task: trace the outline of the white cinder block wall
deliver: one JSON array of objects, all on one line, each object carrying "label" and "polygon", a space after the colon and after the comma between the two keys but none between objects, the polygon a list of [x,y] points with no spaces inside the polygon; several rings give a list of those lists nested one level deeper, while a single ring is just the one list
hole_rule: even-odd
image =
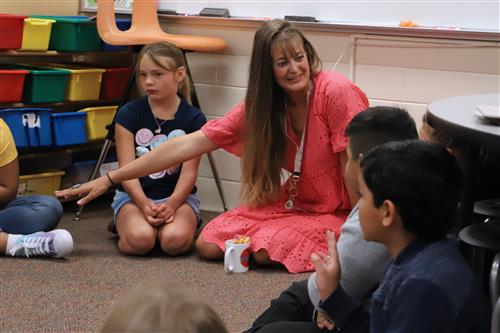
[{"label": "white cinder block wall", "polygon": [[[381,36],[382,40],[357,35],[355,53],[350,50],[353,39],[351,34],[319,31],[302,29],[320,54],[325,69],[331,69],[341,55],[346,50],[336,69],[349,77],[354,76],[354,81],[369,97],[371,105],[391,105],[400,106],[408,110],[419,124],[428,103],[439,99],[458,95],[500,92],[500,54],[499,43],[455,41],[439,39],[417,39]],[[186,34],[215,36],[225,39],[228,48],[221,54],[189,53],[188,60],[202,108],[209,119],[222,116],[233,106],[244,98],[247,83],[249,62],[255,27],[251,25],[216,26],[166,23],[163,28],[168,32]],[[235,207],[238,202],[240,168],[239,159],[219,149],[214,155],[227,203],[229,208]],[[214,211],[222,211],[222,206],[206,155],[202,161],[197,184],[202,202],[202,209]]]}]

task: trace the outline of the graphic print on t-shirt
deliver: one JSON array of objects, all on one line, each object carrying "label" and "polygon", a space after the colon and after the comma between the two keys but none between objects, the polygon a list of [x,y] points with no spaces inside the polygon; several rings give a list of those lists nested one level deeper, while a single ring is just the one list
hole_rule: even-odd
[{"label": "graphic print on t-shirt", "polygon": [[[168,136],[164,134],[159,134],[155,135],[149,128],[143,128],[136,132],[135,141],[138,146],[136,148],[136,157],[139,157],[157,148],[164,142],[175,137],[181,136],[186,134],[183,130],[179,129],[174,130],[170,132]],[[154,179],[158,179],[164,177],[166,174],[171,175],[179,172],[180,168],[180,165],[176,165],[172,167],[159,172],[148,175],[149,178]]]}]

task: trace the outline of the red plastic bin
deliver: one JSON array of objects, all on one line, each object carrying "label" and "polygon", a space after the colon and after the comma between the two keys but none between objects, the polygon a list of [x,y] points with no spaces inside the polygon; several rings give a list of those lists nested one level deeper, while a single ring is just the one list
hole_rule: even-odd
[{"label": "red plastic bin", "polygon": [[105,72],[102,77],[101,90],[101,99],[110,100],[121,99],[126,88],[127,83],[131,73],[132,69],[131,67],[121,67],[119,68],[104,68]]},{"label": "red plastic bin", "polygon": [[16,15],[6,14],[0,14],[0,49],[18,49],[22,47],[22,40],[23,34],[24,20],[27,16]]},{"label": "red plastic bin", "polygon": [[25,78],[29,72],[28,70],[10,69],[0,69],[0,102],[20,102],[22,98],[23,93],[23,89]]}]

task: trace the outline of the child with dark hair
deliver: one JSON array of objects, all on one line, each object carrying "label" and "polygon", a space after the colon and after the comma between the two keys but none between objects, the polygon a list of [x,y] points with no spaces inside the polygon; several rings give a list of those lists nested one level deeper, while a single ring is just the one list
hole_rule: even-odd
[{"label": "child with dark hair", "polygon": [[461,181],[461,171],[454,157],[442,146],[417,140],[385,143],[371,150],[361,161],[361,171],[358,178],[359,192],[359,215],[364,239],[381,243],[387,248],[392,261],[385,272],[380,285],[373,295],[370,313],[363,308],[360,302],[347,294],[339,282],[341,272],[335,238],[331,232],[327,232],[328,254],[314,254],[310,257],[316,268],[316,280],[321,301],[319,306],[332,318],[336,328],[348,332],[488,332],[490,319],[488,304],[458,248],[457,242],[446,238],[458,200]]},{"label": "child with dark hair", "polygon": [[[415,122],[405,110],[392,107],[372,107],[354,116],[346,128],[346,135],[348,139],[347,154],[348,158],[344,172],[344,178],[353,209],[342,227],[338,243],[339,260],[343,268],[341,282],[348,294],[359,299],[366,299],[376,287],[389,261],[389,256],[385,247],[381,244],[365,241],[362,236],[358,213],[357,176],[359,172],[360,155],[366,153],[372,148],[383,143],[397,140],[414,139],[418,137]],[[302,331],[315,330],[317,325],[321,328],[333,328],[333,324],[326,314],[318,306],[319,298],[315,281],[315,273],[307,280],[294,283],[276,299],[271,304],[254,323],[250,331],[269,332],[290,330],[295,331]],[[316,325],[312,322],[314,310],[318,310],[315,316]]]}]

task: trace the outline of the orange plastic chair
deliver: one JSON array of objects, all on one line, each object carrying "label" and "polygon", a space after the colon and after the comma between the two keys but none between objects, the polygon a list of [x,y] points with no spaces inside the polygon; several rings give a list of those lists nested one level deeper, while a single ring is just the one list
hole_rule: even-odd
[{"label": "orange plastic chair", "polygon": [[114,0],[97,0],[97,26],[100,37],[107,43],[113,45],[141,45],[161,41],[170,42],[185,51],[208,52],[214,52],[223,50],[227,45],[222,39],[213,37],[182,35],[175,35],[164,32],[160,26],[157,14],[157,0],[133,0],[132,24],[130,29],[126,31],[122,31],[118,29],[115,21]]},{"label": "orange plastic chair", "polygon": [[[98,32],[102,40],[111,45],[142,45],[155,42],[165,41],[175,45],[183,51],[188,73],[193,88],[192,101],[193,105],[201,109],[199,103],[185,54],[188,52],[215,52],[223,50],[227,45],[222,39],[213,37],[182,35],[175,35],[164,32],[160,26],[157,14],[157,0],[133,0],[132,24],[130,29],[126,31],[122,31],[117,28],[115,17],[114,0],[97,0],[97,26]],[[104,144],[101,150],[100,155],[88,180],[94,179],[106,156],[114,138],[114,125],[115,119],[108,128],[108,133]],[[208,153],[207,155],[224,210],[226,211],[227,207],[220,180],[212,154]],[[130,78],[124,95],[120,104],[123,105],[126,101],[131,88],[134,82],[135,69]],[[80,206],[74,216],[74,220],[79,220],[84,206]]]}]

